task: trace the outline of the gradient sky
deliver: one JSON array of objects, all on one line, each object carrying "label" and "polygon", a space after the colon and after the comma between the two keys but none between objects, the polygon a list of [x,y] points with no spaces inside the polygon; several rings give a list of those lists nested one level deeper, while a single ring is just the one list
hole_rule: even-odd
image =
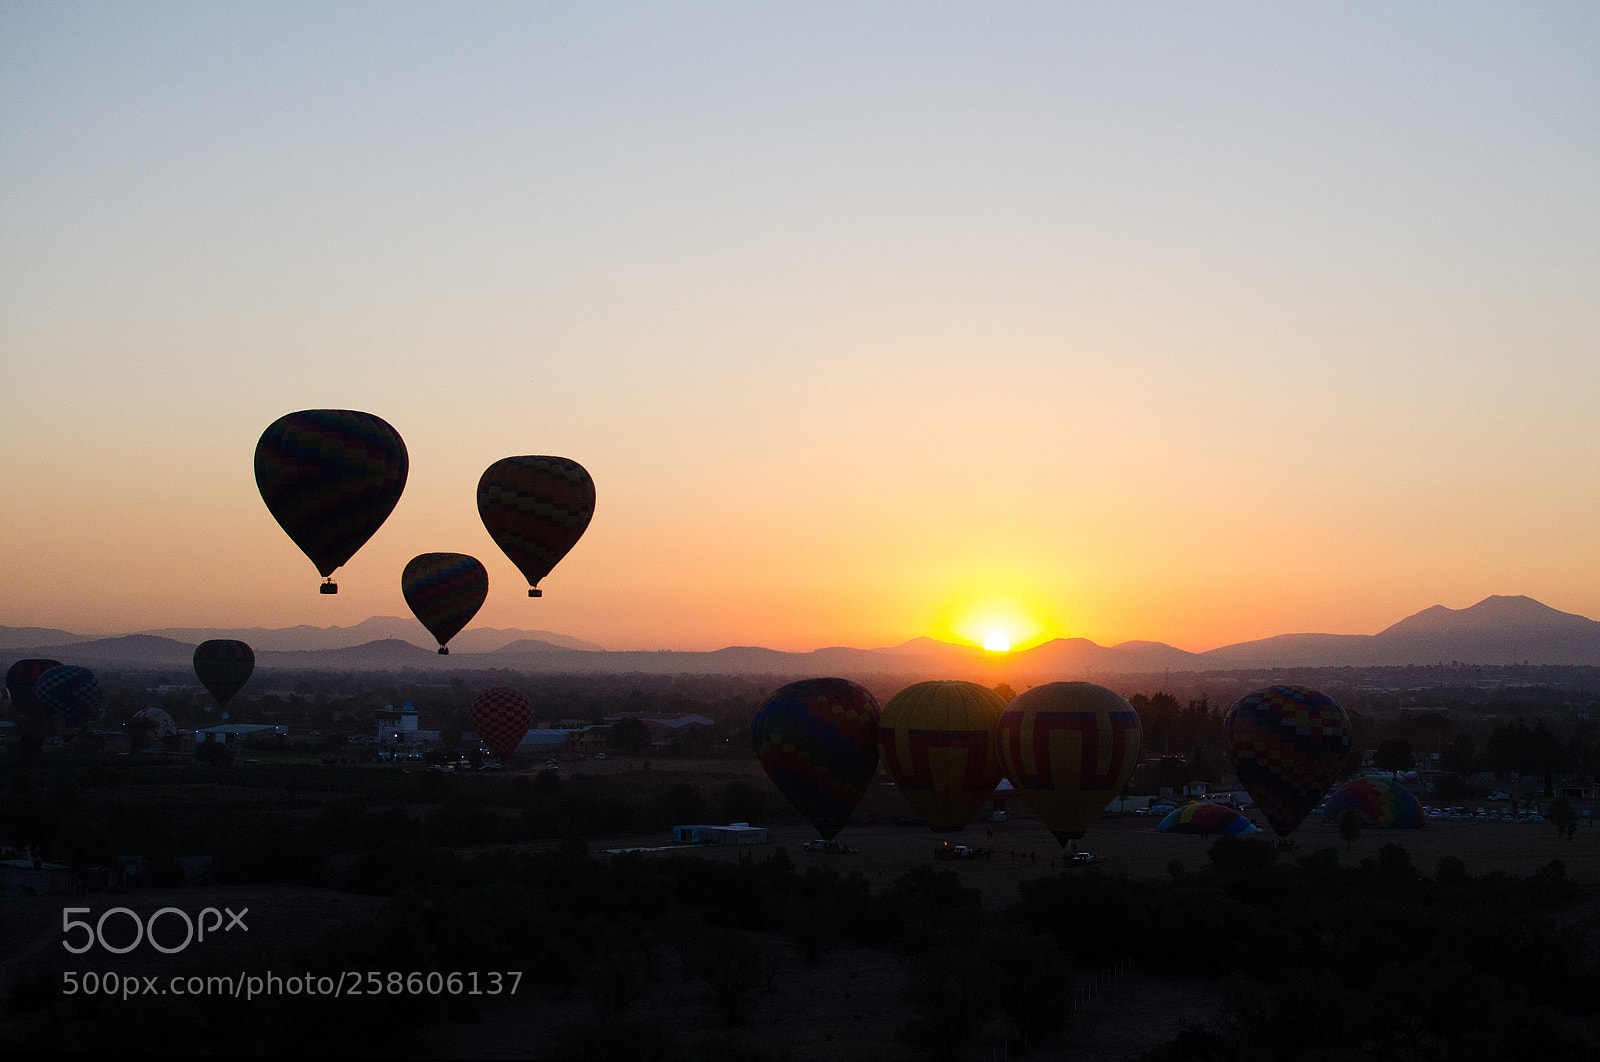
[{"label": "gradient sky", "polygon": [[[476,624],[552,629],[621,649],[892,644],[914,636],[1152,638],[1193,650],[1295,630],[1370,633],[1420,608],[1513,593],[1600,617],[1600,8],[1591,3],[849,4],[97,4],[0,2],[0,498],[0,623],[103,633],[166,626],[330,625],[405,613],[397,572],[414,553],[469,551],[490,566],[491,596]],[[412,477],[398,509],[322,597],[314,568],[273,523],[255,489],[250,458],[261,429],[282,413],[309,407],[361,408],[388,419],[408,441]],[[483,467],[523,452],[568,455],[593,473],[600,501],[591,531],[532,600],[478,522],[472,494]]]}]

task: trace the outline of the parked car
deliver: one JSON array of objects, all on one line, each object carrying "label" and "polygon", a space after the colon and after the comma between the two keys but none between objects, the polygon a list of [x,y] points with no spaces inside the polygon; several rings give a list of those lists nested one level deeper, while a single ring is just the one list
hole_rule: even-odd
[{"label": "parked car", "polygon": [[1085,865],[1092,864],[1098,861],[1096,856],[1086,851],[1078,851],[1071,854],[1067,862],[1073,865]]}]

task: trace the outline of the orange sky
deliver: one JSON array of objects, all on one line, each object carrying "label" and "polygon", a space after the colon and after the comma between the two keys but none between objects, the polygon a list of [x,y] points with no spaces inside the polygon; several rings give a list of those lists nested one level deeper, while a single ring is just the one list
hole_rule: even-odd
[{"label": "orange sky", "polygon": [[[377,36],[349,11],[259,7],[210,11],[12,7],[0,12],[0,320],[7,400],[0,418],[0,623],[103,633],[167,626],[330,625],[404,613],[398,570],[421,551],[468,551],[489,564],[492,594],[477,624],[557,630],[614,648],[886,646],[920,635],[978,640],[998,624],[1020,643],[1053,636],[1160,640],[1191,650],[1292,631],[1370,633],[1433,603],[1461,608],[1498,592],[1600,617],[1592,531],[1600,522],[1596,476],[1600,138],[1594,15],[1372,10],[1390,32],[1310,9],[1230,14],[1173,10],[1161,26],[1119,10],[1025,5],[983,19],[954,6],[926,25],[889,25],[865,12],[686,12],[672,28],[549,8],[495,11],[461,26],[401,13]],[[408,441],[413,474],[399,509],[323,597],[311,566],[267,516],[250,475],[255,438],[283,412],[321,406],[363,409],[389,419]],[[533,602],[477,521],[472,490],[488,463],[518,453],[560,453],[589,467],[600,496],[593,528]]]}]

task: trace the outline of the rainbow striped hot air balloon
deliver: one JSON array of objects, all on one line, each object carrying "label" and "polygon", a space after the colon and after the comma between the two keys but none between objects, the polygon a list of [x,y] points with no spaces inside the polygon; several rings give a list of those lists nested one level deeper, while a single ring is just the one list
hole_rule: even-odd
[{"label": "rainbow striped hot air balloon", "polygon": [[1010,701],[998,724],[1001,755],[1006,775],[1024,799],[1064,847],[1083,835],[1127,782],[1138,761],[1143,741],[1139,716],[1126,700],[1110,689],[1088,682],[1054,682],[1031,688]]},{"label": "rainbow striped hot air balloon", "polygon": [[403,596],[413,612],[439,643],[438,654],[448,655],[446,643],[470,622],[486,600],[488,589],[487,571],[478,560],[468,555],[453,553],[426,553],[413,558],[404,567],[401,580]]},{"label": "rainbow striped hot air balloon", "polygon": [[1187,804],[1170,812],[1156,827],[1159,832],[1200,834],[1204,835],[1223,834],[1246,834],[1259,832],[1257,827],[1246,817],[1235,810],[1216,803],[1203,802]]},{"label": "rainbow striped hot air balloon", "polygon": [[1337,777],[1350,746],[1350,729],[1345,711],[1328,696],[1307,687],[1280,685],[1251,692],[1232,706],[1224,719],[1224,739],[1227,755],[1240,781],[1279,836],[1288,836],[1312,811]]},{"label": "rainbow striped hot air balloon", "polygon": [[1323,812],[1324,823],[1334,824],[1345,810],[1355,811],[1360,818],[1363,826],[1381,828],[1423,828],[1426,824],[1426,816],[1418,799],[1393,780],[1377,778],[1359,778],[1343,784],[1329,796]]},{"label": "rainbow striped hot air balloon", "polygon": [[759,707],[752,724],[753,743],[760,762],[778,790],[815,826],[825,840],[833,840],[865,793],[878,766],[879,705],[863,686],[840,678],[818,678],[789,683],[771,694]]},{"label": "rainbow striped hot air balloon", "polygon": [[883,708],[879,721],[878,742],[880,756],[895,785],[924,822],[936,832],[956,832],[968,825],[1004,776],[998,753],[997,726],[1006,704],[996,693],[976,684],[962,681],[927,681],[912,686],[895,695]]}]

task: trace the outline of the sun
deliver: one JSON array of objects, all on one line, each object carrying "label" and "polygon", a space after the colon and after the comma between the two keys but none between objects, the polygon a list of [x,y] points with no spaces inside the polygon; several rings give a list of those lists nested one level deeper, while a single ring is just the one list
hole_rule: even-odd
[{"label": "sun", "polygon": [[983,648],[988,651],[1001,653],[1010,651],[1011,641],[1009,635],[1001,630],[992,630],[984,637]]}]

